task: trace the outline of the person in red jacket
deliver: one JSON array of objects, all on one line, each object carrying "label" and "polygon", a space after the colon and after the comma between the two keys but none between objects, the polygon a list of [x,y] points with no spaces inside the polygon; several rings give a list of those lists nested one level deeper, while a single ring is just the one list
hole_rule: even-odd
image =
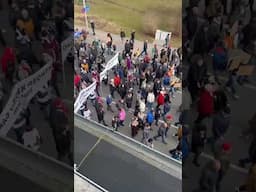
[{"label": "person in red jacket", "polygon": [[200,94],[199,98],[198,107],[198,117],[196,121],[198,123],[199,123],[206,118],[211,116],[213,114],[214,110],[214,104],[213,89],[213,85],[209,84],[206,84],[204,88]]},{"label": "person in red jacket", "polygon": [[164,105],[165,97],[164,93],[161,91],[158,96],[157,99],[157,107],[162,106],[160,105]]},{"label": "person in red jacket", "polygon": [[121,82],[121,79],[119,75],[117,73],[114,78],[114,83],[116,90],[118,88]]},{"label": "person in red jacket", "polygon": [[14,49],[9,47],[6,47],[3,54],[1,58],[1,63],[2,71],[4,74],[6,78],[7,79],[11,81],[12,81],[12,79],[15,67],[15,56]]}]

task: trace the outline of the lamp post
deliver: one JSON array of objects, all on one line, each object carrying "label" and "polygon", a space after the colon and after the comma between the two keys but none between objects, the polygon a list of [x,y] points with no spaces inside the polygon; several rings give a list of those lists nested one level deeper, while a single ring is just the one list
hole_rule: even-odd
[{"label": "lamp post", "polygon": [[84,11],[84,15],[86,30],[86,32],[89,32],[88,17],[87,18],[86,4],[86,0],[83,0],[83,9],[86,9]]}]

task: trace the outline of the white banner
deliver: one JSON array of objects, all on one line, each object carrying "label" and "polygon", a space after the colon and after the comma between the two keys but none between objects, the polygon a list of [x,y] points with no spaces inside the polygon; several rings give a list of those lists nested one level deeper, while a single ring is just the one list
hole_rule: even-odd
[{"label": "white banner", "polygon": [[[79,110],[84,101],[89,97],[89,95],[93,93],[94,90],[95,92],[96,86],[96,81],[89,86],[81,91],[75,102],[74,107],[74,111],[76,114]],[[100,77],[100,81],[102,81],[102,80],[106,74],[107,74],[108,70],[112,69],[114,66],[118,64],[118,54],[119,56],[118,52],[114,57],[110,59],[106,65],[105,69],[101,72]]]},{"label": "white banner", "polygon": [[155,40],[160,41],[165,41],[166,38],[169,33],[169,41],[171,39],[172,33],[171,32],[167,32],[159,30],[156,30],[155,36]]},{"label": "white banner", "polygon": [[79,94],[78,98],[77,98],[75,103],[74,106],[74,111],[76,114],[79,110],[81,106],[86,100],[89,96],[91,94],[95,91],[96,87],[96,82],[93,83],[89,86],[81,91]]},{"label": "white banner", "polygon": [[38,71],[32,75],[25,79],[15,85],[13,89],[10,97],[5,107],[0,116],[0,135],[5,136],[12,127],[14,123],[19,116],[20,112],[27,107],[30,101],[46,83],[50,80],[51,76],[52,68],[52,59],[50,59],[48,63]]}]

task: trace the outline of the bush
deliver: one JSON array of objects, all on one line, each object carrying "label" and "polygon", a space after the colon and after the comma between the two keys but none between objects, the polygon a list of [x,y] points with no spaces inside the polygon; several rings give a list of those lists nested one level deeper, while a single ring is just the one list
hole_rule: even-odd
[{"label": "bush", "polygon": [[144,15],[142,22],[143,22],[142,25],[142,29],[144,34],[147,35],[154,37],[155,33],[159,26],[160,20],[159,22],[159,17],[158,17],[153,13],[151,13],[150,11]]}]

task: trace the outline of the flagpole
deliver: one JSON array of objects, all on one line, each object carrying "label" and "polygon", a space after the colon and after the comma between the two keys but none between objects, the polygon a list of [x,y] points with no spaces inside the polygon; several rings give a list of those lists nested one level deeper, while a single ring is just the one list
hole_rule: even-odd
[{"label": "flagpole", "polygon": [[[85,21],[86,31],[89,32],[88,18],[87,15],[86,10],[84,10],[84,17]],[[83,0],[83,9],[86,9],[86,5],[85,0]]]}]

